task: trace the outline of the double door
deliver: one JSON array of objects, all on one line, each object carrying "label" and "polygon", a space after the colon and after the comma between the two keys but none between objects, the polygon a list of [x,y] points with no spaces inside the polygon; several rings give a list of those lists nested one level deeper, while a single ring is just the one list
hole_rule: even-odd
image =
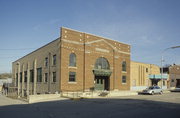
[{"label": "double door", "polygon": [[110,77],[102,76],[96,76],[95,79],[95,90],[109,90],[109,80],[108,82],[109,78]]}]

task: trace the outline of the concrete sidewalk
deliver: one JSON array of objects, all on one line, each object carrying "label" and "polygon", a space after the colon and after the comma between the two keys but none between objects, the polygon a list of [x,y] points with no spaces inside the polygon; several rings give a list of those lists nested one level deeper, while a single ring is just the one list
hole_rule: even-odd
[{"label": "concrete sidewalk", "polygon": [[27,102],[17,99],[15,99],[9,98],[1,94],[0,95],[0,106],[14,105],[21,104],[27,104]]},{"label": "concrete sidewalk", "polygon": [[29,103],[36,103],[41,102],[54,101],[63,100],[67,100],[68,98],[61,97],[61,95],[59,94],[42,94],[40,95],[30,95],[27,101]]}]

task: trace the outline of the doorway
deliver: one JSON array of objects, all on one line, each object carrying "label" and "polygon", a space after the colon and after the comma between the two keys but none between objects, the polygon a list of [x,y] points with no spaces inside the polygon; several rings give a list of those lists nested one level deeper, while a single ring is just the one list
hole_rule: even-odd
[{"label": "doorway", "polygon": [[109,90],[109,77],[107,76],[95,76],[95,90]]},{"label": "doorway", "polygon": [[158,82],[161,80],[157,79],[153,79],[151,80],[152,86],[154,85],[158,85]]}]

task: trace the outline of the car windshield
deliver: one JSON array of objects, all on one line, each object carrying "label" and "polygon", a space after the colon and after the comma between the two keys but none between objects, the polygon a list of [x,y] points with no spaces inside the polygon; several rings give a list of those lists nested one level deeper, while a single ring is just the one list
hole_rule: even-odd
[{"label": "car windshield", "polygon": [[154,89],[154,87],[152,86],[147,89]]}]

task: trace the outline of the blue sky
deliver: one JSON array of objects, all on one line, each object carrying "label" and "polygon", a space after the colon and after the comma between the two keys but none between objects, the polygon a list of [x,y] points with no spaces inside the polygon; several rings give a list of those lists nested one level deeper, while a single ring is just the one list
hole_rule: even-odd
[{"label": "blue sky", "polygon": [[[141,62],[160,65],[161,52],[168,47],[180,45],[180,0],[0,0],[0,64],[0,73],[5,72],[11,72],[11,63],[17,59],[53,40],[60,36],[60,27],[62,26],[81,31],[105,37],[122,42],[127,43],[131,45],[131,60]],[[180,64],[180,48],[168,50],[164,53],[165,63],[168,64],[174,64],[172,63]]]}]

